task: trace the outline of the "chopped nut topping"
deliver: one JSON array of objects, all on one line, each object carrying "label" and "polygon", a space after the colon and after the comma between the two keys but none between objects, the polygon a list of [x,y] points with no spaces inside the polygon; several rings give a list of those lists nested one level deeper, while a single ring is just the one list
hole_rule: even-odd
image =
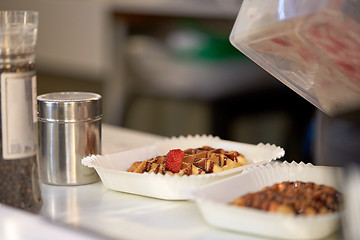
[{"label": "chopped nut topping", "polygon": [[298,181],[294,182],[287,181],[275,184],[271,186],[263,188],[263,189],[255,193],[250,193],[243,196],[235,198],[230,204],[232,205],[249,207],[272,212],[279,212],[297,215],[311,215],[331,213],[339,210],[342,199],[342,194],[338,192],[335,188],[310,182],[304,182]]}]

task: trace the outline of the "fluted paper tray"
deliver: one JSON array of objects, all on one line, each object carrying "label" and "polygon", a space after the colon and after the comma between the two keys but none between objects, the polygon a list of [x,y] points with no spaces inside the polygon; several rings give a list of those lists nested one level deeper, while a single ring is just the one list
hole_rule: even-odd
[{"label": "fluted paper tray", "polygon": [[[157,198],[171,200],[184,200],[188,199],[188,189],[192,187],[201,186],[205,184],[219,180],[241,172],[247,168],[265,164],[281,157],[285,154],[284,150],[280,147],[268,144],[261,144],[255,145],[229,141],[223,140],[217,137],[207,136],[197,136],[173,138],[157,142],[150,146],[117,153],[105,156],[90,156],[82,159],[82,164],[86,166],[95,168],[105,186],[113,190]],[[150,173],[139,174],[125,171],[136,161],[142,161],[160,155],[166,155],[169,150],[176,148],[184,149],[201,147],[206,145],[216,148],[222,148],[226,150],[234,150],[243,154],[250,164],[237,168],[217,173],[203,175],[177,176],[165,175]]]},{"label": "fluted paper tray", "polygon": [[204,219],[211,225],[223,229],[275,238],[290,239],[317,239],[326,237],[337,231],[339,225],[340,213],[333,213],[324,215],[312,216],[294,216],[278,213],[270,213],[260,210],[243,207],[228,205],[235,198],[251,192],[256,192],[264,187],[285,181],[310,181],[319,184],[323,184],[334,187],[341,192],[342,180],[342,169],[338,168],[317,166],[302,163],[298,164],[294,162],[290,163],[286,162],[282,163],[276,162],[257,167],[246,170],[241,174],[198,188],[192,192],[192,198],[196,203],[199,208]]}]

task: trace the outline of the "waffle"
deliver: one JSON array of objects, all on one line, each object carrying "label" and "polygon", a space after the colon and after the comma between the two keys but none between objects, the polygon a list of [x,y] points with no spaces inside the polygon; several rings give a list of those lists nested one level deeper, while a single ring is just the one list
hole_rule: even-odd
[{"label": "waffle", "polygon": [[296,215],[311,215],[324,214],[338,211],[342,197],[340,193],[333,188],[328,186],[316,184],[311,182],[304,182],[298,181],[294,182],[286,181],[265,188],[255,193],[250,193],[243,196],[235,198],[230,204],[232,205],[249,207],[272,212],[279,212]]},{"label": "waffle", "polygon": [[[248,163],[244,156],[240,153],[236,151],[227,151],[218,147],[217,149],[207,146],[199,148],[191,148],[184,150],[185,155],[181,164],[181,169],[179,173],[174,173],[181,176],[186,175],[201,175],[211,173],[216,173],[242,166],[247,165]],[[166,156],[159,156],[143,161],[134,162],[127,171],[137,173],[155,173],[175,175],[171,171],[167,171],[165,168]]]}]

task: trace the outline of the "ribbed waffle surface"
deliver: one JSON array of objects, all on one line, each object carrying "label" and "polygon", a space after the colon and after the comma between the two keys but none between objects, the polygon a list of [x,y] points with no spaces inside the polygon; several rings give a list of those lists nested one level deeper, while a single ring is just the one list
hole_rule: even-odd
[{"label": "ribbed waffle surface", "polygon": [[[240,153],[236,151],[227,151],[223,149],[219,148],[214,148],[207,146],[199,148],[191,148],[184,150],[185,155],[182,162],[180,172],[175,174],[182,176],[183,175],[200,175],[210,173],[216,173],[234,168],[243,166],[248,164],[248,163],[244,156]],[[168,174],[173,175],[173,173],[166,170],[165,166],[166,160],[166,155],[162,156],[158,156],[144,161],[140,161],[133,163],[127,171],[129,172],[142,173],[146,172],[150,173],[155,172],[153,173]]]},{"label": "ribbed waffle surface", "polygon": [[332,187],[313,183],[314,182],[290,181],[283,181],[285,182],[275,184],[271,186],[263,188],[262,190],[255,193],[250,193],[240,197],[238,197],[230,204],[240,206],[244,206],[263,210],[273,212],[281,212],[289,214],[302,215],[310,215],[331,213],[339,210],[340,206],[339,206],[342,201],[342,194]]}]

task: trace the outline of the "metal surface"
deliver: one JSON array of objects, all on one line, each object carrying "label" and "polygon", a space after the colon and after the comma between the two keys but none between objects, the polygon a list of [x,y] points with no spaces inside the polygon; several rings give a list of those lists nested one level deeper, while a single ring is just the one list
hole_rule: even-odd
[{"label": "metal surface", "polygon": [[101,96],[93,93],[73,92],[55,93],[45,94],[38,97],[39,142],[39,153],[40,175],[42,182],[49,184],[60,185],[80,185],[87,184],[99,181],[97,173],[92,169],[86,167],[81,164],[81,159],[86,156],[93,154],[101,154]]},{"label": "metal surface", "polygon": [[39,112],[38,116],[40,121],[55,122],[69,122],[86,121],[99,119],[102,117],[101,108],[101,97],[99,94],[84,92],[57,92],[45,94],[38,96],[38,110]]}]

